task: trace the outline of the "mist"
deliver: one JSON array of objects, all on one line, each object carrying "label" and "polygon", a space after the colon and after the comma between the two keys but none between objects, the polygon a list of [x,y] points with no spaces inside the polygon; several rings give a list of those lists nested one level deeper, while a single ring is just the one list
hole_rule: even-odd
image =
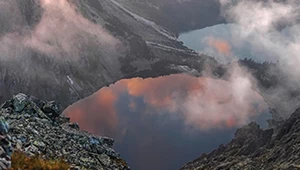
[{"label": "mist", "polygon": [[246,39],[251,46],[251,50],[252,52],[279,62],[277,66],[281,71],[282,82],[275,88],[266,90],[264,97],[270,101],[269,104],[271,108],[278,108],[278,114],[285,118],[289,115],[298,107],[297,98],[292,98],[290,94],[294,91],[296,91],[300,84],[299,77],[300,77],[299,66],[300,53],[299,24],[298,20],[300,15],[299,8],[300,6],[299,1],[291,0],[281,2],[279,1],[269,0],[265,2],[247,1],[240,1],[236,2],[223,0],[224,1],[220,1],[223,6],[223,15],[228,19],[226,20],[239,24],[242,29],[241,31],[231,30],[235,36],[235,43]]},{"label": "mist", "polygon": [[[46,0],[36,0],[25,2],[17,0],[13,0],[9,1],[1,1],[0,5],[1,11],[1,16],[0,20],[3,25],[0,29],[1,57],[2,60],[13,59],[26,56],[26,52],[35,51],[46,55],[49,57],[53,57],[69,59],[77,59],[81,56],[88,55],[87,47],[89,50],[102,49],[97,53],[109,53],[113,55],[117,52],[115,48],[120,42],[98,24],[93,23],[81,15],[77,8],[71,1],[63,0],[52,1]],[[26,13],[26,3],[31,3],[31,8],[30,15]],[[33,18],[24,18],[28,15]]]},{"label": "mist", "polygon": [[[277,60],[284,65],[283,69],[290,75],[299,75],[299,70],[297,66],[300,64],[300,49],[299,26],[298,21],[300,14],[299,10],[300,6],[299,1],[291,0],[284,2],[280,2],[272,0],[269,0],[265,2],[249,1],[240,1],[220,0],[223,7],[223,14],[227,19],[229,21],[240,25],[242,30],[231,30],[233,34],[236,42],[246,39],[251,45],[253,52],[260,54],[264,57],[269,57],[276,61]],[[293,68],[293,71],[289,69],[286,68]],[[285,25],[281,23],[285,21]]]}]

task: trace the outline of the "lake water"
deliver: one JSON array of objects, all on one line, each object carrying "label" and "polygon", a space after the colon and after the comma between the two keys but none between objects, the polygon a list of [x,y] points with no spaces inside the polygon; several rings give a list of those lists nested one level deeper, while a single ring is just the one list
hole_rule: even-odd
[{"label": "lake water", "polygon": [[[209,152],[217,148],[221,143],[226,144],[231,140],[236,129],[252,121],[258,122],[263,128],[267,127],[266,119],[270,118],[268,107],[260,95],[250,88],[243,89],[244,94],[242,98],[234,86],[237,85],[232,82],[201,77],[194,77],[183,74],[178,74],[161,77],[144,79],[140,78],[124,79],[101,89],[93,95],[67,108],[64,113],[80,125],[81,129],[92,133],[111,137],[115,139],[115,148],[133,169],[152,170],[171,170],[178,169],[188,162],[199,157],[202,153]],[[262,49],[253,45],[251,36],[242,37],[243,29],[234,24],[223,24],[182,34],[178,37],[187,46],[199,52],[215,57],[218,61],[226,63],[241,58],[251,58],[258,61],[270,60]]]},{"label": "lake water", "polygon": [[260,33],[254,34],[256,33],[247,34],[245,29],[240,26],[236,24],[220,24],[214,26],[181,34],[178,39],[184,43],[188,47],[200,53],[203,53],[211,56],[215,58],[220,62],[225,63],[238,59],[250,58],[254,60],[259,62],[268,61],[276,61],[269,49],[265,49],[263,45],[257,45],[260,37]]},{"label": "lake water", "polygon": [[64,114],[70,117],[72,121],[78,122],[82,130],[86,130],[95,134],[108,136],[116,139],[115,148],[133,169],[152,170],[171,170],[178,169],[186,163],[198,157],[205,152],[209,152],[218,147],[222,143],[226,144],[231,140],[236,129],[241,126],[255,120],[260,122],[263,127],[266,127],[266,120],[268,109],[262,98],[257,93],[250,89],[245,89],[245,98],[241,99],[236,95],[235,88],[231,88],[234,84],[221,80],[217,80],[209,78],[198,78],[183,74],[179,74],[162,77],[142,79],[142,78],[125,79],[109,86],[101,89],[93,95],[71,106],[65,110]]}]

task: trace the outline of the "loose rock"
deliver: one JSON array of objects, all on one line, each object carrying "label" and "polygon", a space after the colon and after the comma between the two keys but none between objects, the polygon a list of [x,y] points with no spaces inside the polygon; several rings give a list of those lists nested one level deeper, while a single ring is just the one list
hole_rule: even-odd
[{"label": "loose rock", "polygon": [[[12,152],[12,148],[20,150],[30,156],[41,155],[47,159],[56,159],[62,157],[69,163],[72,165],[73,169],[95,169],[112,170],[110,169],[127,170],[131,168],[126,164],[121,164],[116,160],[121,160],[120,155],[111,148],[113,144],[113,139],[93,135],[86,132],[79,131],[79,126],[75,123],[71,123],[69,118],[67,118],[62,115],[62,108],[58,102],[52,101],[41,101],[34,97],[23,94],[18,94],[11,100],[4,103],[0,111],[3,118],[0,118],[0,140],[0,153],[4,153],[3,155],[7,156],[9,160],[1,161],[0,159],[0,169],[6,169],[10,167],[10,158]],[[6,134],[11,140],[11,141],[7,139]],[[10,125],[10,129],[8,131],[8,124]]]}]

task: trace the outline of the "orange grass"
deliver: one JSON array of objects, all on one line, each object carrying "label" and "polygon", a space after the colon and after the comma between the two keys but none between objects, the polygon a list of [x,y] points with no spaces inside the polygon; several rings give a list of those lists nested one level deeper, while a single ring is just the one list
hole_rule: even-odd
[{"label": "orange grass", "polygon": [[42,158],[39,156],[30,157],[20,151],[15,151],[12,155],[12,168],[9,170],[20,170],[18,169],[27,170],[67,170],[70,168],[69,164],[65,161],[61,159],[53,160],[46,160]]}]

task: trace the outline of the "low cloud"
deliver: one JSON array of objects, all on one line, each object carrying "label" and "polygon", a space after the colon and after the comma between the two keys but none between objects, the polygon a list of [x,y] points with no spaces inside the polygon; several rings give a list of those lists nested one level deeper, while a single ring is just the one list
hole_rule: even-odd
[{"label": "low cloud", "polygon": [[[232,27],[231,32],[232,36],[230,41],[237,44],[241,42],[246,42],[249,47],[251,54],[273,62],[279,61],[280,65],[277,65],[283,74],[284,81],[280,81],[280,86],[275,89],[269,89],[264,96],[268,100],[271,107],[278,108],[282,115],[290,115],[299,104],[295,104],[298,99],[292,99],[290,95],[291,91],[297,91],[299,87],[300,83],[299,79],[300,75],[300,26],[299,22],[300,16],[300,2],[296,0],[291,0],[279,1],[275,0],[259,1],[254,0],[254,1],[243,0],[239,1],[233,0],[220,0],[222,7],[222,12],[225,18],[230,22],[238,25],[240,29],[234,29],[238,27]],[[283,107],[277,107],[280,105],[286,105]],[[281,96],[279,100],[276,96]]]},{"label": "low cloud", "polygon": [[[278,60],[288,67],[292,67],[294,71],[287,70],[289,73],[296,72],[300,75],[300,71],[297,66],[300,64],[300,35],[300,26],[298,22],[300,14],[300,5],[299,1],[291,0],[284,2],[279,2],[274,0],[262,1],[248,1],[244,0],[240,1],[226,0],[221,0],[221,4],[223,4],[223,12],[228,21],[233,22],[241,26],[241,30],[231,30],[236,41],[241,41],[241,39],[245,39],[251,44],[253,52],[261,53],[261,57],[271,56],[274,61]],[[285,24],[281,24],[284,20]],[[278,28],[280,24],[281,28]]]},{"label": "low cloud", "polygon": [[[0,27],[1,31],[0,32],[1,52],[0,57],[3,59],[10,59],[16,57],[22,56],[23,49],[30,50],[34,50],[47,55],[63,58],[77,58],[88,53],[87,48],[93,49],[103,49],[99,52],[115,52],[115,46],[120,42],[99,25],[94,23],[93,23],[81,15],[78,11],[77,7],[69,1],[65,0],[39,0],[23,2],[15,0],[9,1],[1,1],[0,5],[0,9],[11,9],[1,11],[0,21],[4,26]],[[34,14],[42,16],[28,19],[34,22],[38,22],[32,27],[28,26],[28,20],[25,20],[26,15],[33,16]],[[26,8],[24,3],[31,3],[31,8],[30,15],[25,13],[21,8]],[[18,51],[19,55],[14,51]]]},{"label": "low cloud", "polygon": [[257,0],[250,1],[242,0],[238,1],[234,0],[220,0],[223,8],[223,14],[228,21],[240,24],[240,25],[244,26],[244,35],[246,36],[256,31],[261,32],[267,32],[275,30],[276,26],[282,22],[283,19],[286,23],[285,24],[289,23],[293,23],[299,16],[297,11],[299,7],[299,3],[295,0],[280,1],[276,0],[259,1]]}]

